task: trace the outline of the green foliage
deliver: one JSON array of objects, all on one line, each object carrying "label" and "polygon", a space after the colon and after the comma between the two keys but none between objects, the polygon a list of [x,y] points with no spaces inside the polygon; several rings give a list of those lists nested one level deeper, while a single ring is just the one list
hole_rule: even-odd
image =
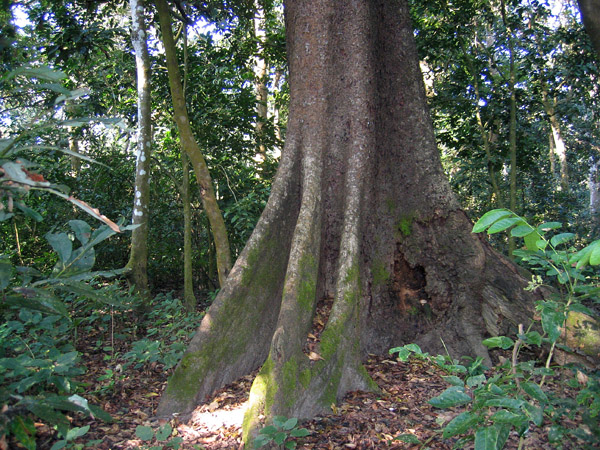
[{"label": "green foliage", "polygon": [[[511,211],[500,209],[488,212],[473,226],[473,232],[497,233],[509,230],[513,236],[523,238],[526,247],[517,254],[534,269],[542,270],[545,277],[555,277],[564,290],[564,295],[556,299],[538,302],[537,307],[542,335],[532,326],[525,332],[521,326],[515,340],[506,336],[491,337],[482,342],[489,348],[512,350],[512,359],[498,367],[492,372],[483,372],[484,367],[479,364],[476,371],[457,364],[445,364],[446,358],[432,358],[413,345],[391,349],[403,361],[411,355],[432,361],[452,375],[444,378],[451,386],[428,402],[433,406],[443,409],[466,405],[466,410],[453,418],[443,429],[443,438],[463,436],[454,446],[458,448],[469,440],[474,440],[474,449],[503,449],[511,430],[516,431],[522,442],[531,427],[541,427],[546,420],[552,423],[547,436],[551,443],[558,444],[569,436],[583,440],[587,448],[595,448],[600,442],[600,428],[598,424],[600,397],[598,372],[590,372],[585,378],[585,386],[574,380],[568,384],[579,391],[575,401],[556,392],[544,389],[545,380],[550,377],[560,384],[560,375],[551,366],[551,359],[565,327],[568,313],[573,310],[594,316],[592,310],[583,305],[584,301],[598,301],[597,275],[584,269],[589,265],[598,265],[600,261],[594,257],[599,241],[595,241],[579,251],[565,245],[576,238],[571,233],[559,233],[560,223],[547,223],[534,227]],[[545,365],[540,365],[535,360],[519,361],[519,354],[523,346],[537,347],[550,344],[550,353]],[[584,426],[577,429],[568,428],[563,420],[582,415]],[[535,278],[529,289],[540,287]],[[573,368],[574,374],[582,374],[584,369]]]},{"label": "green foliage", "polygon": [[[100,276],[114,276],[113,272],[91,272],[95,258],[94,246],[113,235],[114,231],[105,226],[93,231],[84,221],[70,221],[71,239],[65,232],[46,235],[56,253],[57,262],[49,277],[30,267],[14,267],[7,258],[0,258],[0,293],[3,299],[2,322],[0,330],[0,403],[6,406],[0,416],[1,434],[11,434],[27,448],[35,448],[35,429],[29,425],[32,415],[55,427],[61,439],[55,443],[54,449],[60,449],[87,432],[87,428],[71,429],[65,413],[78,413],[108,421],[112,420],[108,414],[79,395],[81,388],[76,379],[85,372],[80,366],[80,355],[71,342],[76,323],[69,312],[71,308],[70,296],[77,295],[80,299],[89,298],[106,303],[112,302],[85,282]],[[72,240],[77,239],[81,245],[73,250]]]},{"label": "green foliage", "polygon": [[172,427],[168,422],[160,427],[155,431],[152,427],[140,425],[136,427],[135,434],[138,438],[145,442],[149,442],[155,440],[158,445],[144,445],[138,448],[141,450],[161,450],[170,448],[175,450],[179,449],[183,439],[177,436],[171,437],[173,431]]},{"label": "green foliage", "polygon": [[298,418],[287,418],[283,416],[275,416],[273,419],[273,425],[269,425],[261,429],[258,436],[254,440],[254,447],[259,448],[270,444],[271,442],[277,445],[281,448],[290,449],[296,448],[297,443],[294,438],[304,437],[309,435],[310,433],[306,428],[297,428]]}]

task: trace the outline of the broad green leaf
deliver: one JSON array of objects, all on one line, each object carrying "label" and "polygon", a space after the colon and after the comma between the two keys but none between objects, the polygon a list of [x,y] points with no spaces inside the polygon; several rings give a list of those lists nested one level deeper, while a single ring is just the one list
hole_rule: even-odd
[{"label": "broad green leaf", "polygon": [[259,432],[260,434],[269,435],[273,435],[278,431],[277,427],[276,427],[272,425],[270,425],[263,427]]},{"label": "broad green leaf", "polygon": [[554,236],[550,239],[550,244],[554,247],[555,247],[571,240],[575,237],[575,234],[571,233],[561,233]]},{"label": "broad green leaf", "polygon": [[517,226],[511,230],[511,235],[515,237],[523,237],[535,232],[535,229],[528,224],[525,224]]},{"label": "broad green leaf", "polygon": [[279,431],[273,435],[273,440],[276,444],[280,445],[283,444],[287,437],[287,433],[283,432],[284,431]]},{"label": "broad green leaf", "polygon": [[168,422],[161,427],[157,430],[156,435],[156,439],[159,441],[164,441],[168,439],[172,432],[173,431],[171,426]]},{"label": "broad green leaf", "polygon": [[475,414],[469,411],[465,411],[452,419],[444,428],[443,432],[443,436],[445,439],[454,436],[462,434],[466,432],[474,425],[479,422],[480,422],[481,418]]},{"label": "broad green leaf", "polygon": [[16,69],[11,72],[8,76],[8,78],[12,78],[18,75],[24,75],[31,78],[36,78],[45,80],[53,82],[58,82],[66,78],[66,74],[58,70],[53,69],[47,66],[33,67],[24,66]]},{"label": "broad green leaf", "polygon": [[296,448],[297,444],[295,441],[289,441],[285,443],[284,447],[287,449],[292,449]]},{"label": "broad green leaf", "polygon": [[464,384],[463,380],[456,376],[443,376],[442,378],[447,382],[450,384],[454,386],[458,386],[463,387],[465,383]]},{"label": "broad green leaf", "polygon": [[473,233],[479,233],[484,231],[495,222],[503,218],[509,217],[513,215],[512,212],[505,209],[495,209],[484,214],[475,224],[472,230]]},{"label": "broad green leaf", "polygon": [[539,385],[535,383],[531,382],[521,382],[521,388],[530,396],[534,399],[542,403],[548,403],[548,398]]},{"label": "broad green leaf", "polygon": [[471,388],[484,384],[486,381],[486,377],[483,373],[479,375],[472,376],[466,379],[466,385]]},{"label": "broad green leaf", "polygon": [[537,228],[540,233],[545,232],[556,229],[563,227],[561,222],[548,222],[540,225]]},{"label": "broad green leaf", "polygon": [[447,408],[464,404],[471,402],[471,397],[465,393],[464,387],[452,386],[447,389],[438,396],[433,398],[428,401],[432,406],[439,408]]},{"label": "broad green leaf", "polygon": [[540,235],[537,231],[534,232],[524,236],[524,242],[527,249],[531,251],[535,251],[541,248],[537,244],[540,239],[543,243],[544,242]]},{"label": "broad green leaf", "polygon": [[503,349],[508,349],[514,346],[514,341],[506,336],[497,336],[495,337],[489,338],[482,341],[483,345],[484,345],[490,348],[495,348],[499,347]]},{"label": "broad green leaf", "polygon": [[516,427],[522,426],[523,421],[527,421],[527,417],[526,417],[521,413],[515,413],[504,409],[500,409],[489,418],[493,423],[497,423],[510,424]]},{"label": "broad green leaf", "polygon": [[477,430],[475,436],[475,450],[499,450],[504,447],[510,431],[510,426],[504,425],[494,425]]},{"label": "broad green leaf", "polygon": [[493,234],[504,231],[510,228],[515,225],[519,224],[523,224],[525,222],[521,218],[517,217],[509,217],[500,220],[491,225],[488,229],[488,234]]},{"label": "broad green leaf", "polygon": [[298,419],[296,418],[290,418],[281,425],[281,428],[284,430],[288,431],[294,428],[296,425],[298,421]]},{"label": "broad green leaf", "polygon": [[135,432],[136,436],[143,441],[151,441],[154,437],[154,432],[152,428],[148,426],[137,425]]},{"label": "broad green leaf", "polygon": [[68,442],[65,438],[64,440],[59,440],[54,443],[50,449],[51,450],[60,450],[66,447],[66,446]]},{"label": "broad green leaf", "polygon": [[12,278],[15,271],[13,264],[6,258],[2,257],[4,258],[0,258],[0,290],[3,290],[7,288]]},{"label": "broad green leaf", "polygon": [[402,442],[415,444],[419,444],[421,443],[419,439],[416,436],[412,434],[402,434],[395,437],[394,440],[400,441]]},{"label": "broad green leaf", "polygon": [[290,436],[295,437],[304,437],[309,435],[310,433],[310,431],[308,429],[304,428],[295,428],[290,431]]},{"label": "broad green leaf", "polygon": [[589,264],[592,265],[600,265],[600,241],[596,241],[592,247],[592,249],[589,260]]},{"label": "broad green leaf", "polygon": [[502,398],[495,398],[489,399],[484,402],[484,406],[492,406],[496,407],[507,408],[517,410],[521,408],[525,402],[522,400],[504,397]]},{"label": "broad green leaf", "polygon": [[555,342],[559,337],[561,333],[560,329],[564,321],[564,314],[554,310],[548,308],[544,308],[541,312],[541,316],[542,326],[544,331],[548,336],[551,342]]},{"label": "broad green leaf", "polygon": [[87,426],[80,427],[76,427],[70,430],[67,434],[66,439],[67,441],[76,439],[82,436],[83,436],[89,431],[90,427],[89,425],[85,425]]},{"label": "broad green leaf", "polygon": [[519,338],[523,340],[526,344],[533,345],[541,345],[542,341],[542,336],[536,331],[533,331],[526,333],[523,335],[519,335]]},{"label": "broad green leaf", "polygon": [[541,426],[543,422],[543,409],[527,402],[524,402],[522,409],[536,426]]},{"label": "broad green leaf", "polygon": [[72,251],[72,243],[67,234],[65,233],[47,233],[45,237],[48,242],[57,253],[59,257],[59,263],[65,264],[71,259]]},{"label": "broad green leaf", "polygon": [[91,234],[91,228],[89,224],[82,220],[69,220],[69,225],[74,232],[77,239],[83,246],[89,241]]},{"label": "broad green leaf", "polygon": [[17,203],[16,204],[17,208],[23,212],[26,216],[31,218],[40,223],[43,219],[42,215],[33,209],[20,202],[19,202]]}]

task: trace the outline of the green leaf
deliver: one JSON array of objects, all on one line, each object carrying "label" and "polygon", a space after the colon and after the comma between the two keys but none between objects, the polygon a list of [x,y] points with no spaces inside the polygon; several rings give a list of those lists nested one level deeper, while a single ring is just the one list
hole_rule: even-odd
[{"label": "green leaf", "polygon": [[561,233],[554,236],[550,239],[550,244],[554,247],[555,247],[571,240],[575,237],[575,234],[571,233]]},{"label": "green leaf", "polygon": [[86,426],[80,427],[76,427],[72,429],[67,433],[66,440],[68,441],[73,440],[85,435],[89,430],[91,426],[87,425]]},{"label": "green leaf", "polygon": [[9,285],[15,271],[13,264],[6,258],[2,257],[4,258],[0,258],[0,290],[6,289]]},{"label": "green leaf", "polygon": [[59,450],[63,448],[68,444],[67,440],[59,440],[55,442],[50,449],[51,450]]},{"label": "green leaf", "polygon": [[447,438],[458,435],[462,434],[468,431],[472,426],[481,421],[481,419],[479,416],[468,411],[465,411],[452,419],[445,427],[443,431],[443,438]]},{"label": "green leaf", "polygon": [[593,244],[597,244],[592,247],[592,249],[589,260],[589,264],[592,265],[600,265],[600,241],[597,241]]},{"label": "green leaf", "polygon": [[541,312],[541,316],[542,326],[544,331],[548,336],[551,342],[555,342],[559,338],[561,333],[560,328],[564,321],[564,314],[554,310],[545,308]]},{"label": "green leaf", "polygon": [[475,224],[472,230],[472,233],[479,233],[484,231],[495,222],[503,218],[512,216],[514,214],[512,212],[505,209],[495,209],[484,214]]},{"label": "green leaf", "polygon": [[416,444],[421,444],[420,440],[414,435],[412,434],[402,434],[397,436],[393,439],[395,440],[407,443]]},{"label": "green leaf", "polygon": [[278,432],[278,428],[272,425],[269,425],[264,427],[259,431],[260,434],[269,435],[273,435]]},{"label": "green leaf", "polygon": [[523,411],[524,411],[533,423],[537,426],[541,426],[543,422],[543,409],[527,402],[524,402],[522,406]]},{"label": "green leaf", "polygon": [[531,251],[536,251],[536,250],[545,248],[546,244],[546,241],[542,239],[541,235],[536,231],[523,237],[527,249]]},{"label": "green leaf", "polygon": [[72,251],[72,243],[66,233],[47,233],[45,237],[48,242],[57,253],[61,262],[65,264],[71,259]]},{"label": "green leaf", "polygon": [[526,333],[523,335],[519,335],[519,339],[520,338],[527,344],[532,345],[536,345],[540,346],[542,343],[542,336],[536,331],[533,331]]},{"label": "green leaf", "polygon": [[471,388],[481,385],[483,385],[486,381],[486,377],[483,373],[479,375],[472,376],[466,379],[466,385]]},{"label": "green leaf", "polygon": [[143,441],[149,441],[153,439],[154,437],[154,432],[152,428],[148,426],[137,425],[135,432],[136,436]]},{"label": "green leaf", "polygon": [[483,345],[484,345],[490,348],[495,348],[499,347],[503,349],[508,349],[514,347],[514,341],[506,336],[497,336],[495,337],[489,338],[482,341]]},{"label": "green leaf", "polygon": [[510,431],[510,427],[505,425],[494,425],[477,430],[475,436],[475,450],[499,450],[504,447]]},{"label": "green leaf", "polygon": [[282,429],[287,431],[293,429],[296,425],[298,423],[298,419],[296,418],[290,418],[281,425],[281,427]]},{"label": "green leaf", "polygon": [[290,431],[290,436],[295,437],[304,437],[309,435],[310,433],[310,431],[308,429],[304,428],[295,428]]},{"label": "green leaf", "polygon": [[563,227],[561,222],[548,222],[540,225],[537,228],[540,233],[545,232],[556,229]]},{"label": "green leaf", "polygon": [[161,427],[157,430],[156,435],[156,439],[159,441],[164,441],[168,439],[172,432],[173,431],[171,426],[168,422]]},{"label": "green leaf", "polygon": [[510,398],[494,398],[484,401],[484,406],[489,406],[506,408],[515,410],[519,410],[525,402],[522,400]]},{"label": "green leaf", "polygon": [[548,398],[539,385],[535,383],[531,382],[521,382],[521,388],[530,396],[534,399],[542,403],[548,403]]},{"label": "green leaf", "polygon": [[490,226],[487,232],[489,234],[493,234],[504,231],[510,228],[515,225],[520,224],[524,224],[523,218],[515,217],[509,217],[500,220],[496,222]]},{"label": "green leaf", "polygon": [[268,444],[272,439],[270,435],[260,434],[254,439],[254,446],[255,448],[259,448],[264,446]]},{"label": "green leaf", "polygon": [[439,408],[447,408],[464,404],[468,403],[472,400],[470,396],[466,394],[463,387],[456,386],[452,386],[447,389],[438,396],[433,398],[428,401],[432,406]]},{"label": "green leaf", "polygon": [[42,215],[36,211],[31,208],[20,202],[19,201],[16,205],[18,209],[20,209],[26,216],[31,218],[40,223],[43,219]]},{"label": "green leaf", "polygon": [[285,448],[288,449],[292,449],[296,448],[297,444],[295,441],[289,441],[285,443]]},{"label": "green leaf", "polygon": [[490,420],[495,423],[511,424],[516,427],[521,426],[524,421],[527,421],[527,419],[523,414],[519,413],[515,413],[504,409],[500,409],[490,417]]},{"label": "green leaf", "polygon": [[528,224],[525,224],[517,226],[511,230],[511,235],[515,237],[524,237],[536,231],[535,229]]},{"label": "green leaf", "polygon": [[464,384],[463,380],[456,376],[443,376],[442,378],[447,382],[454,386],[458,386],[463,387],[465,383]]},{"label": "green leaf", "polygon": [[77,239],[84,246],[89,240],[92,232],[89,224],[82,220],[69,220],[69,225],[74,232]]},{"label": "green leaf", "polygon": [[281,445],[285,441],[287,437],[287,433],[286,433],[282,431],[279,431],[273,435],[273,440],[276,444]]}]

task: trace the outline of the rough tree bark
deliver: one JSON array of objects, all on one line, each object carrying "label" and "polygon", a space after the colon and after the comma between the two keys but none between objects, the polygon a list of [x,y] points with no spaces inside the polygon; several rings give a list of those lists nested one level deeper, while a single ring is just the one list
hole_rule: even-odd
[{"label": "rough tree bark", "polygon": [[443,342],[454,358],[464,354],[490,358],[481,340],[487,336],[510,332],[530,317],[530,298],[523,288],[527,283],[513,264],[492,250],[485,240],[470,233],[472,226],[456,199],[443,172],[428,111],[406,0],[287,0],[286,21],[291,98],[286,144],[269,201],[252,235],[169,382],[156,413],[160,416],[189,412],[215,390],[262,365],[251,389],[250,404],[244,423],[245,441],[251,441],[261,415],[306,418],[327,410],[349,390],[375,388],[360,361],[366,352],[383,353],[393,346],[414,341],[430,352],[443,353]]},{"label": "rough tree bark", "polygon": [[148,53],[143,1],[137,0],[130,0],[130,5],[132,21],[132,42],[134,47],[136,59],[138,104],[138,121],[134,204],[132,220],[132,225],[139,225],[132,232],[130,257],[127,266],[131,271],[128,277],[138,293],[145,297],[149,297],[149,291],[147,271],[148,249],[148,229],[150,186],[150,160],[152,136],[151,112],[150,58]]},{"label": "rough tree bark", "polygon": [[600,56],[600,0],[578,0],[578,3],[582,18],[586,31],[590,37],[592,43],[599,58]]}]

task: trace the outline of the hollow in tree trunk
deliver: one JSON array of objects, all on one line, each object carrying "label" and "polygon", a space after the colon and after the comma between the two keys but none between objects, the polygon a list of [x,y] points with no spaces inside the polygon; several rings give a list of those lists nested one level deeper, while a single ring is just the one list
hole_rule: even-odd
[{"label": "hollow in tree trunk", "polygon": [[307,418],[326,411],[348,391],[375,388],[361,362],[366,352],[381,353],[396,345],[415,342],[431,353],[442,353],[444,343],[453,357],[471,355],[490,360],[482,341],[486,336],[507,333],[530,317],[530,300],[516,266],[492,250],[486,242],[470,232],[472,225],[460,207],[443,172],[428,110],[406,1],[392,0],[354,0],[342,3],[332,0],[289,0],[285,5],[291,100],[286,142],[271,197],[251,237],[170,380],[157,412],[158,416],[189,412],[218,388],[261,366],[250,393],[250,405],[244,423],[244,439],[249,443],[262,415]]}]

